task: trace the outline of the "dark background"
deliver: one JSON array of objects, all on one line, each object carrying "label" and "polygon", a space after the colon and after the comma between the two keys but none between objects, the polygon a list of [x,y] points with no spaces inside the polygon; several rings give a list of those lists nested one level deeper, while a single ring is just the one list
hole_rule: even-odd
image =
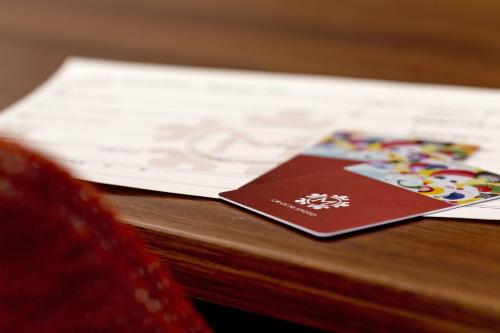
[{"label": "dark background", "polygon": [[500,3],[494,0],[348,0],[342,1],[326,0],[97,0],[0,0],[0,61],[12,65],[2,68],[2,75],[8,75],[13,81],[1,81],[0,91],[13,90],[19,95],[31,88],[34,73],[40,81],[65,57],[72,54],[87,56],[164,63],[323,74],[382,79],[500,87]]}]

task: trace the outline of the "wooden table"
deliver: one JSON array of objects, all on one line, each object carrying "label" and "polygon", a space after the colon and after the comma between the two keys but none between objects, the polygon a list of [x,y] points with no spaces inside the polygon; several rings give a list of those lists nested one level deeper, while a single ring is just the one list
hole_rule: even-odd
[{"label": "wooden table", "polygon": [[[220,0],[106,0],[1,0],[0,8],[0,108],[15,101],[39,84],[69,55],[77,55],[150,62],[323,74],[384,79],[500,87],[500,6],[498,1],[434,0],[351,0],[347,1],[251,0],[242,1]],[[491,331],[500,330],[500,224],[496,222],[420,219],[329,240],[314,239],[219,201],[115,187],[102,187],[108,197],[122,213],[123,220],[139,227],[151,246],[172,268],[191,296],[329,330],[342,331]],[[151,229],[150,224],[161,225],[161,233]]]}]

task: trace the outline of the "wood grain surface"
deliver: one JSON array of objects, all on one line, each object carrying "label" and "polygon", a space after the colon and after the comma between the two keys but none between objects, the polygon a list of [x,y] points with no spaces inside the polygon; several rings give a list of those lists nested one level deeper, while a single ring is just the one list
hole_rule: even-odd
[{"label": "wood grain surface", "polygon": [[[66,56],[75,55],[160,63],[322,74],[395,80],[500,87],[500,5],[497,1],[433,0],[351,0],[347,1],[251,0],[238,1],[224,0],[0,0],[0,107],[4,107],[22,97],[49,76]],[[315,239],[218,201],[102,185],[104,192],[121,213],[123,221],[137,226],[150,245],[173,270],[191,296],[333,331],[370,331],[435,332],[500,331],[500,226],[498,222],[440,219],[419,219],[328,240]]]}]

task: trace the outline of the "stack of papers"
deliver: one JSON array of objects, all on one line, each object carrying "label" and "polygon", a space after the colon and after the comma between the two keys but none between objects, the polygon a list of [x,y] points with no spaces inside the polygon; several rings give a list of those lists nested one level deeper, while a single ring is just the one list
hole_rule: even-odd
[{"label": "stack of papers", "polygon": [[[0,134],[5,137],[25,142],[47,153],[72,169],[79,178],[95,182],[175,193],[217,198],[219,193],[238,188],[302,151],[336,129],[372,132],[395,136],[454,142],[479,146],[480,150],[467,160],[468,165],[500,173],[500,92],[495,90],[361,80],[305,75],[279,74],[142,64],[79,58],[71,58],[45,83],[28,96],[0,114]],[[500,219],[500,201],[496,200],[434,214],[438,217]]]}]

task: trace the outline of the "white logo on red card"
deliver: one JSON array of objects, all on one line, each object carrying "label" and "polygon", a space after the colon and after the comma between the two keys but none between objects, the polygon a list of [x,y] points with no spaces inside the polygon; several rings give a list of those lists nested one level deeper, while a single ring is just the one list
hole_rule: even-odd
[{"label": "white logo on red card", "polygon": [[325,194],[313,193],[305,197],[295,200],[295,202],[301,205],[305,205],[310,208],[318,210],[321,209],[328,209],[332,207],[334,208],[349,207],[350,203],[349,197],[345,195],[331,195]]}]

